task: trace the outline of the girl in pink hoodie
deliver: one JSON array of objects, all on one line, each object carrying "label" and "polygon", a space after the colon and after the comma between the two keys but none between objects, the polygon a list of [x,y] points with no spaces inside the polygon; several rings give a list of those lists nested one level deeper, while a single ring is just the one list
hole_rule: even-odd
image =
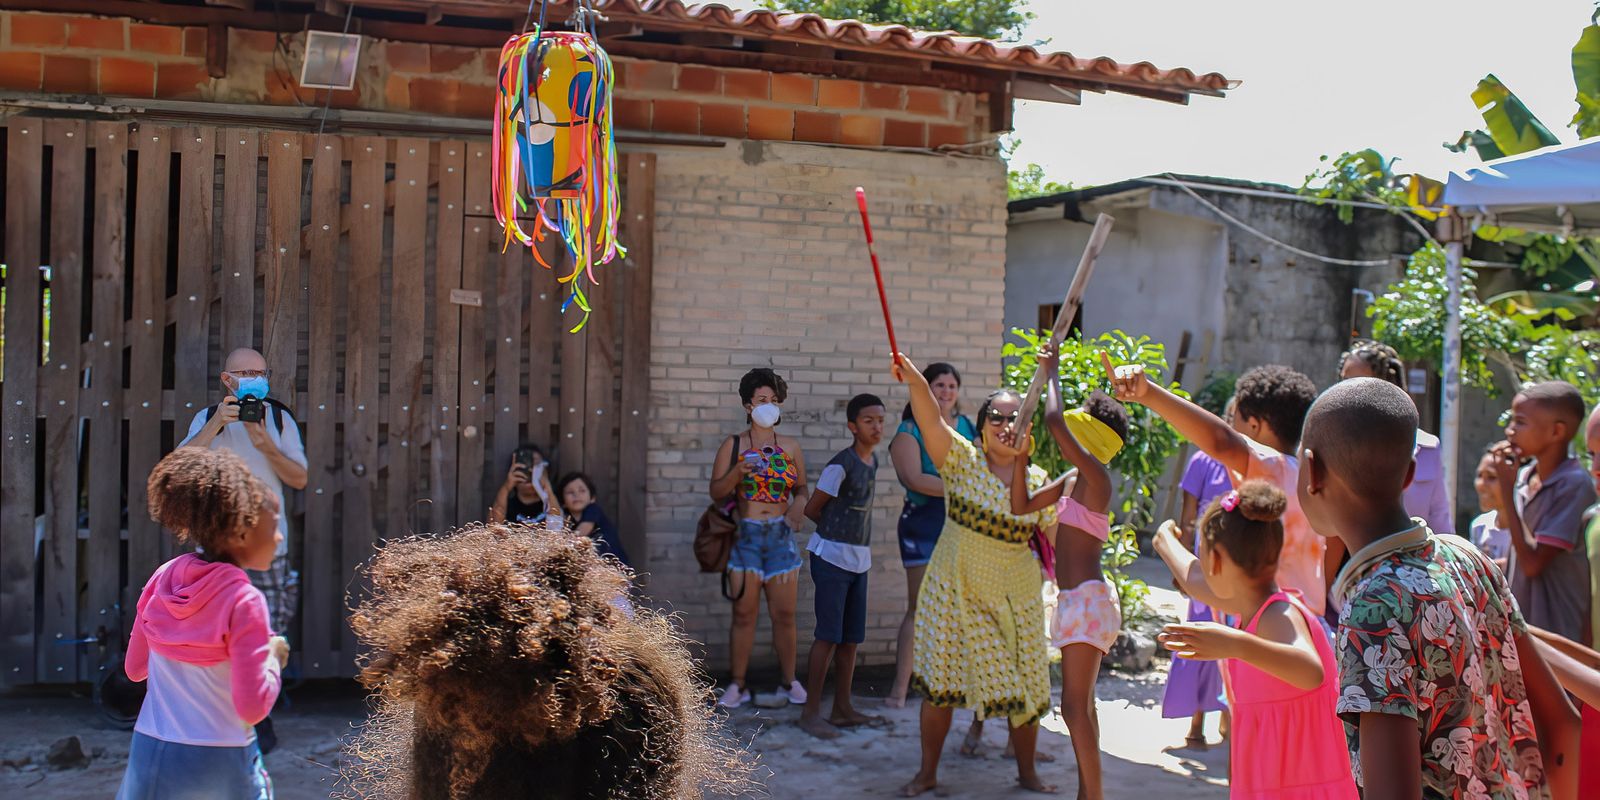
[{"label": "girl in pink hoodie", "polygon": [[252,586],[244,570],[270,568],[279,538],[278,500],[232,452],[188,447],[177,450],[158,463],[147,482],[150,516],[176,533],[181,544],[200,547],[201,553],[185,553],[159,567],[142,590],[125,661],[126,674],[134,681],[148,681],[147,694],[137,722],[118,800],[170,800],[174,798],[270,800],[273,792],[252,728],[272,709],[281,687],[280,671],[288,656],[287,641],[271,632],[264,595]]}]

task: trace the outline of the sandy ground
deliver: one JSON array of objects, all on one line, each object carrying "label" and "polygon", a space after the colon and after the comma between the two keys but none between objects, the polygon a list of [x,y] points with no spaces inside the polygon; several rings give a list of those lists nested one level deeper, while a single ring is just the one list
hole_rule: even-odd
[{"label": "sandy ground", "polygon": [[[882,682],[863,678],[857,686],[858,709],[889,718],[891,728],[853,731],[831,742],[815,740],[797,728],[798,707],[768,711],[747,706],[726,717],[728,731],[749,747],[760,783],[748,795],[793,798],[824,795],[835,797],[889,797],[916,772],[919,756],[916,703],[903,710],[889,710],[871,698],[882,695]],[[0,697],[0,796],[73,800],[113,797],[126,762],[129,734],[102,721],[87,697],[16,694]],[[1159,659],[1153,672],[1132,676],[1103,671],[1097,690],[1107,798],[1180,800],[1225,797],[1226,749],[1216,746],[1203,754],[1169,749],[1182,742],[1188,721],[1161,719],[1159,707],[1168,662]],[[293,800],[329,797],[342,739],[364,715],[364,705],[352,684],[305,688],[292,694],[292,705],[274,716],[281,745],[267,760],[278,799]],[[1015,763],[1002,757],[1006,732],[998,721],[989,722],[979,758],[963,757],[956,752],[971,715],[958,711],[941,769],[941,796],[956,798],[1033,797],[1014,787]],[[1039,746],[1057,756],[1057,762],[1040,767],[1044,779],[1061,787],[1063,796],[1073,796],[1077,777],[1065,726],[1056,714],[1045,720]],[[53,771],[42,765],[49,743],[69,735],[77,735],[95,756],[87,768]],[[1170,613],[1177,604],[1177,594],[1156,588],[1152,604]],[[1141,563],[1140,570],[1155,584],[1160,566]],[[1216,741],[1214,718],[1209,729]]]}]

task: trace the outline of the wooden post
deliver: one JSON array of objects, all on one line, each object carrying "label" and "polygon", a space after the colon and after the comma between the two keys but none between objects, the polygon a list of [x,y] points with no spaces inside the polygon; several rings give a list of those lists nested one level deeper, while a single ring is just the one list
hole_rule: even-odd
[{"label": "wooden post", "polygon": [[[1082,301],[1097,258],[1104,246],[1114,224],[1114,218],[1101,212],[1098,217],[1071,283],[1066,297],[1058,312],[1049,343],[1058,347],[1064,339]],[[1033,416],[1041,392],[1048,377],[1043,370],[1036,370],[1019,412],[1017,426],[1019,442],[1030,432]]]}]

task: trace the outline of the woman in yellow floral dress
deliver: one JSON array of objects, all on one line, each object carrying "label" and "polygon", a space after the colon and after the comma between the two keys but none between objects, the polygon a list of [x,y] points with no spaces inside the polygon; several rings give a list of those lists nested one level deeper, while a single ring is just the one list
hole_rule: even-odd
[{"label": "woman in yellow floral dress", "polygon": [[[925,696],[921,708],[921,770],[899,793],[908,798],[934,789],[940,756],[956,706],[972,709],[978,718],[1006,717],[1017,756],[1019,785],[1032,791],[1055,792],[1055,787],[1044,784],[1034,768],[1038,723],[1051,707],[1047,640],[1042,625],[1041,572],[1028,544],[1036,529],[1054,530],[1053,508],[1022,516],[1011,515],[1009,485],[1019,450],[1009,444],[1006,436],[1023,399],[1006,389],[992,393],[978,412],[979,448],[950,429],[925,379],[902,353],[893,368],[894,378],[909,385],[911,406],[927,451],[945,483],[946,520],[919,592],[912,684]],[[1046,473],[1034,466],[1027,472],[1030,492],[1047,483]]]}]

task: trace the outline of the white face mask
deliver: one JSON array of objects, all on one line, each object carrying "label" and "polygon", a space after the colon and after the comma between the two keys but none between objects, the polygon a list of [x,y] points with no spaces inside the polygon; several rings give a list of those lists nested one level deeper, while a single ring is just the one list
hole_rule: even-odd
[{"label": "white face mask", "polygon": [[778,424],[781,414],[780,406],[770,403],[764,403],[754,406],[750,413],[752,421],[758,426],[765,428],[771,428]]}]

